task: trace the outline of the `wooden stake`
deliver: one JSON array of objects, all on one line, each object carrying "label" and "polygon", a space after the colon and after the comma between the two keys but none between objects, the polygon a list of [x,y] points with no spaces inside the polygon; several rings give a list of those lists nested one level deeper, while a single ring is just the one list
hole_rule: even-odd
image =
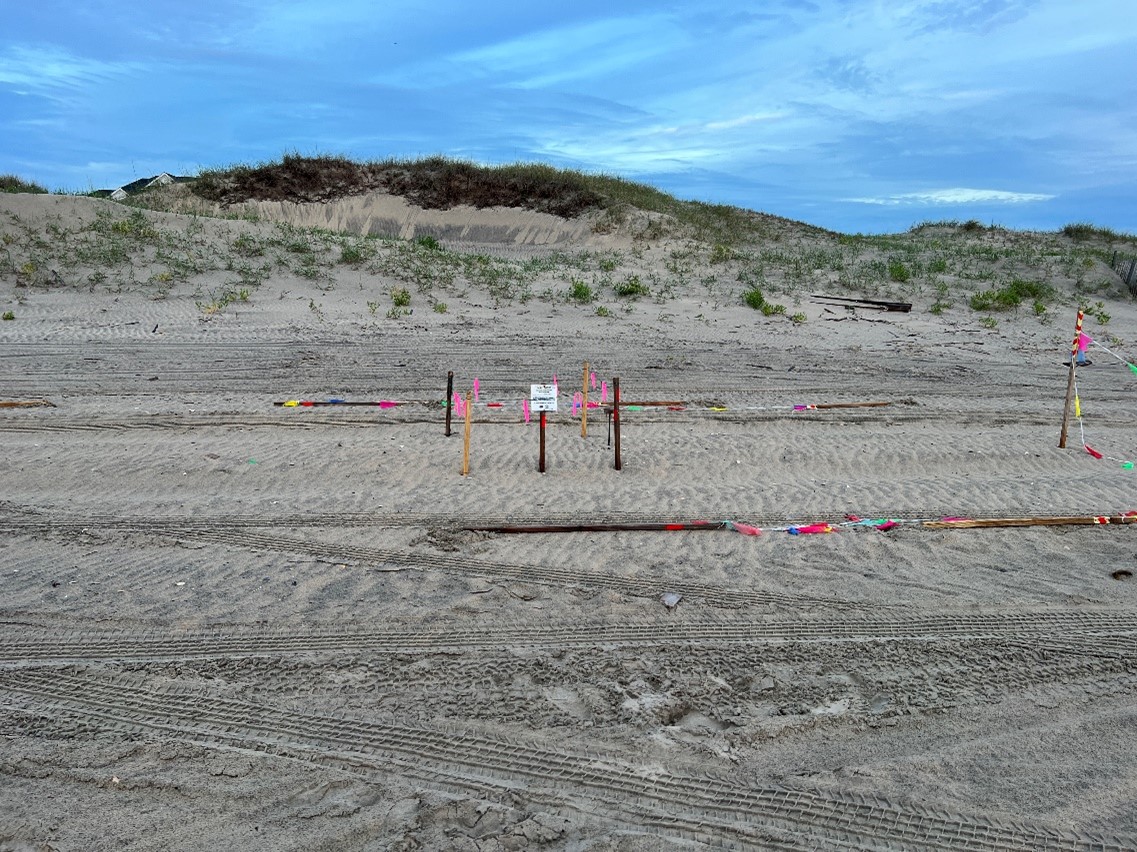
[{"label": "wooden stake", "polygon": [[614,442],[614,466],[617,471],[622,470],[620,427],[620,378],[615,376],[613,386],[613,418]]},{"label": "wooden stake", "polygon": [[816,404],[812,407],[819,410],[824,409],[839,409],[889,406],[892,402],[884,401],[870,401],[868,402],[833,403],[825,404]]},{"label": "wooden stake", "polygon": [[546,525],[509,525],[465,527],[468,531],[490,532],[508,534],[593,532],[646,531],[702,531],[727,529],[730,523],[726,521],[695,521],[667,523],[656,522],[630,523],[609,523]]},{"label": "wooden stake", "polygon": [[1084,315],[1084,311],[1078,310],[1074,339],[1072,344],[1067,386],[1062,424],[1058,446],[1063,449],[1066,447],[1070,409],[1074,395],[1075,383],[1075,366]]},{"label": "wooden stake", "polygon": [[446,403],[445,436],[449,437],[451,434],[451,419],[452,409],[453,387],[453,371],[448,371],[447,380]]},{"label": "wooden stake", "polygon": [[589,362],[585,361],[583,367],[583,378],[582,382],[583,388],[583,402],[581,412],[581,438],[587,438],[587,422],[590,366]]},{"label": "wooden stake", "polygon": [[29,400],[25,401],[0,401],[0,408],[13,408],[36,407],[55,407],[54,404],[46,400]]},{"label": "wooden stake", "polygon": [[466,476],[469,472],[470,439],[471,435],[472,413],[472,391],[466,393],[465,402],[465,417],[464,440],[463,461],[461,475]]},{"label": "wooden stake", "polygon": [[1038,526],[1128,524],[1137,523],[1137,513],[1111,516],[1066,516],[1010,518],[968,519],[932,521],[924,521],[922,525],[927,528],[936,529],[969,528],[1021,527]]},{"label": "wooden stake", "polygon": [[540,473],[544,473],[546,469],[545,457],[546,437],[546,412],[541,410],[539,418],[539,431],[540,435],[539,442],[539,460],[538,469]]}]

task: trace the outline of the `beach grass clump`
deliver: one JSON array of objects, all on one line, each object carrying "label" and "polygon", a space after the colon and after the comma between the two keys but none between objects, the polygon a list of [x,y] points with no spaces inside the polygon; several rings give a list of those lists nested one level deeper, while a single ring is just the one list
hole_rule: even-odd
[{"label": "beach grass clump", "polygon": [[1075,241],[1081,242],[1093,240],[1114,241],[1133,238],[1126,235],[1121,234],[1109,228],[1096,226],[1087,222],[1068,223],[1060,230],[1063,235]]},{"label": "beach grass clump", "polygon": [[45,194],[49,191],[41,185],[34,182],[25,180],[13,174],[4,174],[0,176],[0,192],[9,193],[20,193]]},{"label": "beach grass clump", "polygon": [[743,301],[751,308],[761,311],[764,316],[771,316],[784,314],[786,310],[785,305],[772,303],[768,302],[760,289],[755,286],[743,293]]},{"label": "beach grass clump", "polygon": [[629,274],[624,280],[613,283],[613,290],[616,296],[622,298],[634,299],[650,295],[650,288],[642,282],[639,276],[635,274]]},{"label": "beach grass clump", "polygon": [[[1049,285],[1040,282],[1023,280],[1016,278],[1001,288],[981,291],[972,295],[969,304],[973,310],[981,312],[1006,311],[1018,308],[1027,299],[1035,301],[1035,313],[1040,315],[1045,312],[1045,302],[1054,297],[1054,289]],[[1037,306],[1041,303],[1044,310],[1040,312]]]},{"label": "beach grass clump", "polygon": [[567,298],[580,304],[587,304],[592,302],[596,299],[597,295],[591,286],[585,282],[577,279],[571,279]]},{"label": "beach grass clump", "polygon": [[901,283],[908,282],[912,276],[912,272],[904,262],[898,258],[890,258],[888,262],[888,276],[891,281]]}]

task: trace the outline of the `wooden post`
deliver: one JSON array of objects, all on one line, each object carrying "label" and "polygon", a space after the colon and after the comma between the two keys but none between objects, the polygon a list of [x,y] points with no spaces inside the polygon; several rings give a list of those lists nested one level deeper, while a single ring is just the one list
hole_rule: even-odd
[{"label": "wooden post", "polygon": [[581,438],[587,438],[587,422],[590,367],[589,362],[585,361],[583,367],[583,402],[581,412]]},{"label": "wooden post", "polygon": [[469,464],[470,444],[472,417],[472,392],[467,392],[465,399],[465,417],[464,440],[463,459],[461,475],[466,476],[469,471]]},{"label": "wooden post", "polygon": [[546,412],[541,410],[539,420],[539,460],[538,469],[540,473],[546,472],[546,457],[545,453],[546,441]]},{"label": "wooden post", "polygon": [[1134,285],[1135,273],[1137,273],[1137,259],[1135,259],[1130,261],[1128,272],[1126,278],[1126,284],[1131,293],[1134,293]]},{"label": "wooden post", "polygon": [[613,415],[614,445],[614,466],[617,471],[623,470],[622,469],[620,430],[620,415],[619,411],[620,403],[620,380],[615,376],[613,386]]},{"label": "wooden post", "polygon": [[1070,409],[1074,395],[1075,381],[1075,367],[1084,315],[1084,311],[1078,311],[1075,332],[1071,352],[1068,379],[1060,438],[1058,447],[1065,449],[1067,440]]},{"label": "wooden post", "polygon": [[453,392],[454,378],[454,374],[452,370],[447,373],[446,408],[445,434],[448,438],[451,434],[451,427],[454,391]]}]

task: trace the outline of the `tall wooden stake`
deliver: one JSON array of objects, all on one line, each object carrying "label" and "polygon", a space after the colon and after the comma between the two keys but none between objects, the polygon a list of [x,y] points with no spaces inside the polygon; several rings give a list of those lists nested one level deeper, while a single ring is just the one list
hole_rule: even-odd
[{"label": "tall wooden stake", "polygon": [[546,457],[545,453],[546,441],[546,412],[541,410],[539,420],[539,460],[538,469],[540,473],[544,473],[546,469]]},{"label": "tall wooden stake", "polygon": [[453,387],[453,371],[448,371],[447,381],[446,402],[445,436],[449,437],[451,434],[451,419],[452,409]]},{"label": "tall wooden stake", "polygon": [[465,399],[465,417],[464,440],[463,459],[461,475],[465,476],[468,475],[469,469],[470,442],[472,418],[472,392],[467,392]]},{"label": "tall wooden stake", "polygon": [[620,430],[620,379],[615,376],[613,384],[613,414],[614,448],[614,455],[615,461],[614,466],[617,471],[622,470]]},{"label": "tall wooden stake", "polygon": [[1071,351],[1068,379],[1060,438],[1058,446],[1064,449],[1066,446],[1071,403],[1074,397],[1075,381],[1075,367],[1084,315],[1084,311],[1078,311],[1075,333]]},{"label": "tall wooden stake", "polygon": [[587,438],[587,422],[590,366],[589,362],[585,361],[583,367],[583,402],[581,412],[581,438]]}]

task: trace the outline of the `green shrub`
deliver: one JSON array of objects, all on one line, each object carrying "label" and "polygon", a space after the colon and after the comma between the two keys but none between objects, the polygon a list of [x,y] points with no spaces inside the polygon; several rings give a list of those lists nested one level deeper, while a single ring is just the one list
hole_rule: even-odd
[{"label": "green shrub", "polygon": [[753,288],[743,293],[743,300],[748,306],[756,310],[762,309],[766,303],[764,295],[759,288]]},{"label": "green shrub", "polygon": [[1045,301],[1055,296],[1053,288],[1043,283],[1015,279],[1000,289],[981,291],[973,294],[970,300],[971,309],[978,311],[1007,311],[1018,307],[1027,298],[1035,301],[1035,314],[1040,313],[1037,306],[1041,303],[1045,309]]},{"label": "green shrub", "polygon": [[568,293],[569,298],[581,304],[586,304],[592,302],[596,297],[596,295],[591,287],[583,281],[573,279],[570,283],[570,287]]},{"label": "green shrub", "polygon": [[404,308],[410,305],[411,301],[411,293],[405,288],[398,287],[392,290],[391,295],[392,301],[395,307],[400,308]]},{"label": "green shrub", "polygon": [[784,305],[778,304],[774,304],[767,302],[761,290],[755,287],[743,293],[744,302],[750,307],[756,310],[760,310],[764,316],[771,316],[784,314],[786,309]]},{"label": "green shrub", "polygon": [[5,321],[10,321],[15,319],[15,315],[13,311],[10,310],[3,313],[2,318]]},{"label": "green shrub", "polygon": [[901,283],[909,281],[911,277],[911,273],[904,263],[898,259],[890,259],[888,265],[888,272],[890,280]]},{"label": "green shrub", "polygon": [[647,285],[643,284],[639,276],[633,274],[628,276],[625,280],[617,283],[613,285],[613,289],[617,297],[626,298],[634,298],[650,295],[650,291]]}]

